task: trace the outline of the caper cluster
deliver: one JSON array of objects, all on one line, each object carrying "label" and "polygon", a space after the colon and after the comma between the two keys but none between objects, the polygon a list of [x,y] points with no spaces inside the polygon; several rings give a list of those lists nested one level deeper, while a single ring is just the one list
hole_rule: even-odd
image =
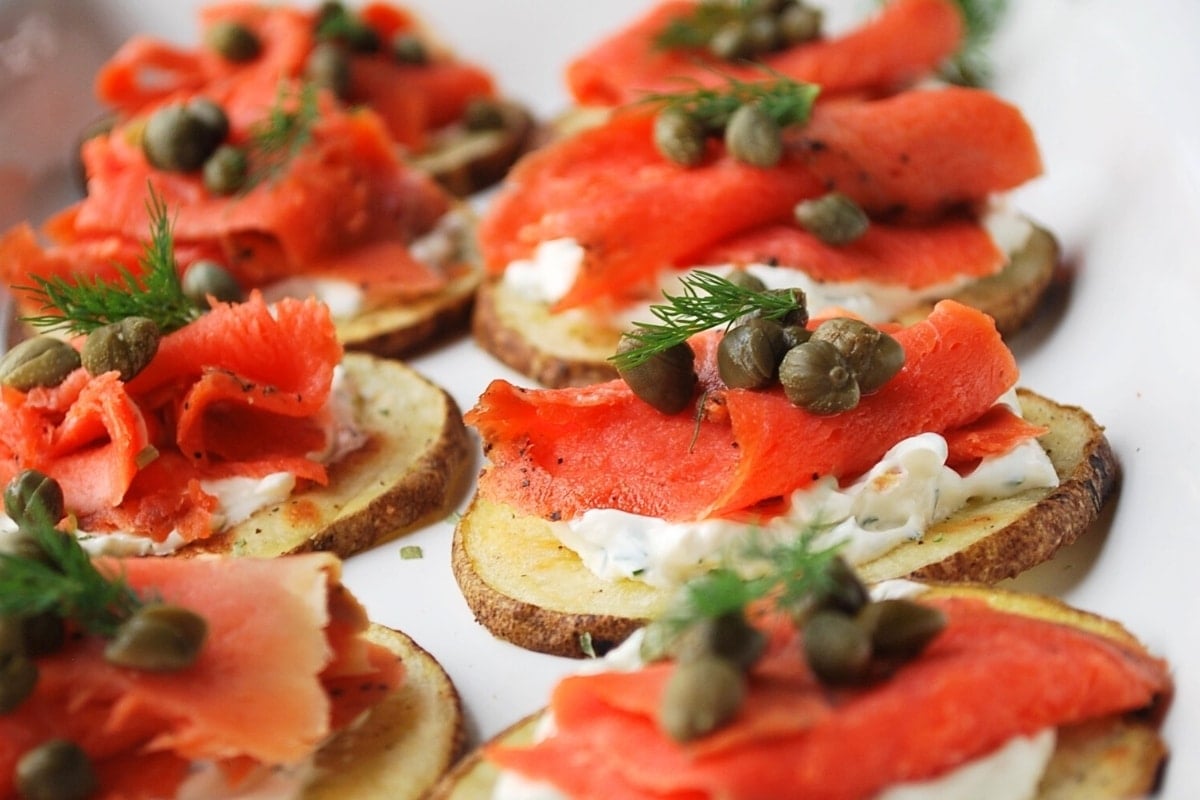
[{"label": "caper cluster", "polygon": [[687,741],[704,735],[721,726],[735,715],[745,695],[748,671],[763,653],[766,645],[766,636],[749,623],[741,609],[713,617],[702,618],[674,637],[653,626],[648,627],[642,645],[642,656],[647,662],[669,657],[675,660],[675,668],[666,686],[659,710],[659,725],[674,741]]},{"label": "caper cluster", "polygon": [[154,111],[146,121],[141,138],[142,150],[149,164],[158,169],[177,172],[191,172],[202,170],[203,183],[211,193],[224,195],[233,194],[244,186],[248,176],[248,157],[242,148],[226,143],[230,128],[227,114],[216,102],[204,97],[196,97],[187,102],[169,104]]},{"label": "caper cluster", "polygon": [[945,615],[936,608],[906,599],[871,600],[867,591],[843,560],[835,559],[832,574],[833,588],[818,600],[803,622],[802,641],[806,662],[819,680],[830,685],[855,685],[886,677],[904,662],[916,657],[946,627]]},{"label": "caper cluster", "polygon": [[[856,685],[884,678],[906,661],[915,657],[945,628],[945,615],[938,609],[905,599],[871,600],[867,590],[843,559],[832,560],[826,587],[797,618],[805,661],[819,681],[831,686]],[[658,714],[659,727],[672,739],[683,742],[698,738],[720,727],[735,716],[745,696],[749,671],[765,650],[766,635],[749,623],[741,609],[698,620],[680,632],[673,632],[662,622],[646,627],[640,651],[646,663],[670,657],[676,664],[665,688]]]},{"label": "caper cluster", "polygon": [[755,167],[768,168],[775,166],[782,158],[784,151],[782,130],[778,122],[757,101],[740,104],[729,116],[706,124],[682,108],[669,106],[659,111],[655,118],[653,132],[655,146],[663,157],[682,166],[695,166],[704,160],[710,136],[722,136],[728,153],[737,160]]},{"label": "caper cluster", "polygon": [[713,30],[707,39],[706,49],[716,57],[727,60],[755,59],[780,50],[818,38],[822,31],[823,16],[821,10],[799,0],[714,0],[718,2],[739,6],[742,13]]},{"label": "caper cluster", "polygon": [[[117,633],[105,648],[105,658],[116,665],[145,670],[179,670],[195,663],[208,631],[204,619],[190,610],[165,604],[151,604],[140,607],[118,627]],[[9,714],[21,706],[34,692],[39,676],[36,659],[58,652],[67,642],[67,623],[54,608],[38,613],[0,616],[0,714]],[[50,739],[26,751],[17,762],[15,780],[20,796],[27,798],[86,798],[98,790],[97,778],[89,758],[79,745],[66,739]],[[7,542],[7,557],[38,562],[48,569],[62,572],[63,566],[30,531],[32,526],[57,523],[65,514],[63,493],[57,482],[36,470],[23,470],[4,490],[4,510],[17,525],[17,535]],[[7,560],[0,560],[0,570],[4,570]]]},{"label": "caper cluster", "polygon": [[801,324],[786,324],[762,318],[751,318],[729,330],[720,342],[717,352],[718,371],[723,381],[732,388],[762,389],[779,382],[791,403],[812,413],[826,415],[850,410],[857,406],[861,396],[878,390],[900,370],[904,360],[903,350],[894,338],[863,322],[848,318],[836,318],[823,322],[811,332]]},{"label": "caper cluster", "polygon": [[[356,55],[373,55],[385,50],[379,33],[358,14],[340,2],[323,2],[317,11],[314,24],[317,43],[306,61],[304,72],[305,78],[319,87],[327,89],[340,98],[348,99],[351,75],[351,59]],[[422,37],[413,31],[399,31],[388,45],[388,53],[397,63],[409,65],[424,65],[431,60],[430,48]]]}]

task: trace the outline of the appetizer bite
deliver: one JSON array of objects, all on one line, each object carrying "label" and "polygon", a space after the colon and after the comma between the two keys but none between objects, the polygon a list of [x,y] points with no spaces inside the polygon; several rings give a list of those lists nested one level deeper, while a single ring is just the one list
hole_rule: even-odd
[{"label": "appetizer bite", "polygon": [[533,127],[531,116],[516,102],[499,97],[491,75],[482,66],[458,59],[412,11],[398,5],[372,1],[358,9],[339,2],[324,2],[307,9],[276,3],[228,2],[211,4],[200,11],[201,44],[189,49],[147,36],[132,37],[101,69],[94,84],[99,98],[120,121],[136,117],[174,97],[202,94],[213,98],[248,93],[254,102],[261,102],[263,89],[273,89],[282,80],[306,80],[330,91],[346,107],[365,106],[380,115],[391,139],[417,164],[457,194],[466,195],[497,181],[528,143]]},{"label": "appetizer bite", "polygon": [[658,95],[614,113],[607,121],[524,156],[480,221],[479,242],[488,275],[476,304],[472,330],[483,347],[502,361],[548,386],[578,385],[615,376],[609,358],[629,320],[646,318],[646,304],[656,302],[692,269],[739,275],[768,288],[803,287],[812,310],[838,306],[872,322],[918,319],[939,299],[953,297],[989,313],[1006,334],[1030,319],[1058,264],[1058,245],[1049,233],[1006,206],[1001,195],[1039,175],[1043,167],[1032,132],[1019,110],[984,90],[957,88],[911,90],[880,99],[819,99],[819,87],[782,78],[748,83],[730,79],[722,87]]},{"label": "appetizer bite", "polygon": [[688,585],[669,613],[641,630],[622,647],[558,683],[545,710],[511,728],[460,763],[431,793],[436,800],[507,800],[511,798],[835,798],[849,800],[922,797],[1111,799],[1143,797],[1155,789],[1168,753],[1158,729],[1171,701],[1172,680],[1167,666],[1116,622],[1076,610],[1055,599],[972,586],[929,585],[898,581],[877,586],[870,594],[836,555],[803,537],[792,544],[766,550]]},{"label": "appetizer bite", "polygon": [[261,288],[268,298],[320,296],[333,309],[340,339],[348,348],[393,356],[427,345],[441,334],[464,327],[481,273],[472,252],[469,211],[428,177],[400,160],[380,117],[367,109],[342,110],[326,89],[286,79],[282,81],[209,85],[203,94],[173,94],[86,142],[83,149],[88,181],[87,197],[50,218],[42,231],[50,242],[45,247],[30,224],[19,224],[0,237],[0,277],[11,287],[24,314],[41,313],[20,288],[32,285],[35,278],[58,276],[74,280],[115,277],[124,268],[137,274],[136,255],[149,224],[150,197],[157,197],[170,210],[178,267],[184,280],[205,284],[205,274],[216,272],[226,275],[215,296],[224,300]]},{"label": "appetizer bite", "polygon": [[849,30],[828,36],[821,8],[802,0],[668,0],[653,4],[643,16],[599,42],[570,63],[566,72],[567,87],[576,103],[584,107],[614,107],[639,101],[647,93],[670,92],[686,85],[719,87],[722,73],[750,82],[770,73],[821,85],[825,94],[884,94],[907,88],[918,81],[935,76],[966,48],[971,30],[959,4],[950,0],[888,0],[873,16]]},{"label": "appetizer bite", "polygon": [[438,663],[404,634],[369,622],[363,608],[341,583],[341,564],[332,554],[309,554],[280,558],[90,559],[75,538],[53,527],[54,510],[41,493],[9,488],[4,501],[19,525],[0,546],[0,604],[4,673],[0,727],[0,796],[31,798],[152,798],[293,797],[420,798],[458,756],[465,737],[458,693]]},{"label": "appetizer bite", "polygon": [[806,524],[819,527],[831,541],[846,541],[846,557],[869,581],[908,576],[942,580],[996,582],[1042,562],[1089,527],[1115,483],[1116,463],[1103,431],[1087,413],[1017,387],[1018,368],[989,316],[954,301],[943,301],[920,323],[879,328],[849,317],[807,321],[801,292],[756,292],[707,273],[699,273],[684,294],[657,308],[661,322],[632,330],[615,359],[624,378],[581,388],[529,389],[494,380],[464,419],[481,433],[487,460],[473,501],[456,528],[452,566],[474,615],[496,635],[533,650],[579,656],[581,634],[607,647],[662,611],[676,586],[711,567],[727,549],[759,530],[786,539]]},{"label": "appetizer bite", "polygon": [[184,292],[174,260],[171,230],[162,202],[152,209],[153,237],[145,246],[137,278],[129,271],[113,283],[94,278],[37,278],[26,293],[46,309],[32,323],[51,330],[66,329],[69,340],[46,334],[23,340],[0,359],[1,481],[30,470],[59,484],[64,500],[60,515],[89,546],[108,552],[195,554],[213,552],[267,556],[312,549],[331,550],[345,556],[381,542],[452,506],[472,463],[471,450],[458,407],[446,392],[399,362],[343,352],[329,309],[314,299],[283,299],[271,305],[256,291],[244,302],[220,302],[208,291],[197,302]]}]

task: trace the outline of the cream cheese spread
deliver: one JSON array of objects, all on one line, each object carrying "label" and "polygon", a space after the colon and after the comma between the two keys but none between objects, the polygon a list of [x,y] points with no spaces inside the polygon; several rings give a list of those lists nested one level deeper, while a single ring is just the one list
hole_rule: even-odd
[{"label": "cream cheese spread", "polygon": [[[872,469],[844,488],[830,475],[805,488],[792,494],[788,511],[756,526],[723,518],[673,522],[612,509],[591,509],[576,518],[549,523],[562,544],[575,551],[588,569],[605,580],[633,579],[664,588],[674,588],[713,567],[728,550],[752,536],[786,539],[806,530],[818,530],[821,544],[842,543],[842,554],[851,564],[862,564],[879,557],[904,542],[919,541],[931,526],[948,517],[972,499],[1005,498],[1032,488],[1057,486],[1059,479],[1047,455],[1036,439],[1025,442],[1007,453],[985,459],[974,471],[962,476],[946,465],[948,450],[944,437],[928,432],[903,440],[892,447]],[[1010,392],[1001,399],[1015,405],[1015,396]]]}]

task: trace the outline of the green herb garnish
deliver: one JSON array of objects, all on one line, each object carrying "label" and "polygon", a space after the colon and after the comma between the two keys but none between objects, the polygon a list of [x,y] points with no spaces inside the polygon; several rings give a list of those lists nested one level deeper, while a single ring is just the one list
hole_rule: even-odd
[{"label": "green herb garnish", "polygon": [[683,292],[677,296],[664,292],[665,303],[652,305],[649,310],[661,323],[635,322],[634,328],[624,335],[638,343],[633,348],[609,358],[620,370],[629,369],[703,331],[732,323],[750,312],[757,312],[766,319],[779,320],[796,311],[804,309],[804,294],[798,289],[777,292],[748,289],[719,276],[705,271],[697,271],[682,277]]},{"label": "green herb garnish", "polygon": [[821,529],[813,526],[789,541],[767,541],[762,535],[752,536],[724,560],[722,565],[685,584],[679,599],[667,613],[656,621],[669,635],[683,630],[701,619],[716,619],[731,613],[742,612],[753,603],[770,597],[775,609],[798,618],[809,609],[816,599],[828,593],[836,585],[831,568],[841,545],[822,546],[819,541]]},{"label": "green herb garnish", "polygon": [[295,91],[289,90],[286,84],[281,86],[265,118],[251,127],[248,151],[250,169],[244,190],[272,180],[282,172],[296,155],[311,142],[313,128],[319,116],[317,87],[311,83],[304,83]]},{"label": "green herb garnish", "polygon": [[710,130],[718,130],[724,127],[733,113],[743,105],[756,105],[781,128],[807,122],[820,89],[819,85],[799,82],[773,72],[766,71],[776,79],[757,82],[744,81],[728,76],[726,85],[721,87],[703,87],[672,93],[651,93],[641,98],[640,103],[661,103],[664,109],[682,113]]},{"label": "green herb garnish", "polygon": [[174,255],[172,228],[165,203],[151,187],[147,204],[150,220],[150,237],[139,260],[140,274],[136,275],[126,267],[119,265],[119,278],[114,281],[82,276],[73,283],[59,276],[48,278],[33,276],[37,287],[17,287],[41,297],[43,310],[59,312],[37,316],[22,317],[22,321],[43,330],[63,330],[74,335],[86,334],[105,325],[135,316],[152,319],[163,333],[180,328],[197,318],[201,311],[183,292]]},{"label": "green herb garnish", "polygon": [[408,545],[400,547],[400,557],[404,560],[414,560],[423,558],[423,551],[420,546],[412,545]]},{"label": "green herb garnish", "polygon": [[106,575],[96,568],[75,536],[58,531],[44,513],[27,513],[21,524],[21,533],[30,537],[46,556],[45,560],[0,551],[0,616],[30,616],[48,612],[75,622],[88,632],[110,638],[125,620],[146,604],[120,575]]},{"label": "green herb garnish", "polygon": [[588,658],[597,658],[597,654],[595,650],[593,640],[590,632],[585,631],[579,635],[578,640],[581,652]]},{"label": "green herb garnish", "polygon": [[962,48],[939,69],[939,75],[948,82],[966,86],[982,86],[990,83],[992,68],[987,51],[987,46],[1008,9],[1008,0],[956,0],[964,19],[966,34]]}]

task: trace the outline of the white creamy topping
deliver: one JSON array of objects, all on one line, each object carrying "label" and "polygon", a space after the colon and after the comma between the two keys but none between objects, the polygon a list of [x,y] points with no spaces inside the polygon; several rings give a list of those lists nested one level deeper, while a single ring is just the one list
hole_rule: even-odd
[{"label": "white creamy topping", "polygon": [[844,542],[842,553],[851,564],[863,564],[908,541],[918,541],[931,526],[951,515],[971,499],[1005,498],[1031,488],[1056,486],[1059,480],[1051,462],[1036,439],[1024,442],[1008,453],[986,459],[965,477],[945,465],[948,451],[944,437],[927,432],[904,440],[893,446],[871,470],[842,489],[831,475],[792,495],[788,512],[756,526],[724,519],[672,522],[613,509],[592,509],[573,519],[550,523],[556,536],[579,556],[587,568],[605,580],[632,579],[671,589],[714,566],[726,551],[750,535],[789,538],[808,528],[822,527],[821,543]]},{"label": "white creamy topping", "polygon": [[[819,282],[812,279],[802,270],[790,265],[748,264],[744,268],[765,283],[768,289],[799,288],[804,290],[810,314],[833,306],[853,313],[870,322],[879,322],[894,318],[900,313],[921,303],[952,294],[973,279],[964,277],[918,289],[866,280],[843,282]],[[540,243],[530,258],[510,262],[502,278],[506,286],[529,300],[551,304],[564,297],[574,284],[584,259],[584,249],[573,238],[563,238]],[[1001,251],[1011,255],[1023,247],[1032,231],[1031,223],[999,199],[992,199],[979,220]],[[649,321],[653,318],[648,302],[621,309],[611,322],[624,328],[636,321]],[[660,291],[678,296],[682,289],[681,279],[692,270],[666,270],[660,277]],[[693,267],[725,276],[735,268],[729,263]]]},{"label": "white creamy topping", "polygon": [[311,758],[299,764],[285,767],[260,767],[234,786],[229,784],[220,768],[211,762],[204,761],[192,762],[188,776],[180,786],[174,800],[210,800],[215,797],[224,800],[296,800],[302,797],[304,788],[313,778],[316,771]]},{"label": "white creamy topping", "polygon": [[938,779],[899,785],[878,794],[874,800],[1006,800],[1030,800],[1036,796],[1039,782],[1056,745],[1056,731],[1050,728],[1029,737],[1015,737],[990,755],[974,760]]}]

